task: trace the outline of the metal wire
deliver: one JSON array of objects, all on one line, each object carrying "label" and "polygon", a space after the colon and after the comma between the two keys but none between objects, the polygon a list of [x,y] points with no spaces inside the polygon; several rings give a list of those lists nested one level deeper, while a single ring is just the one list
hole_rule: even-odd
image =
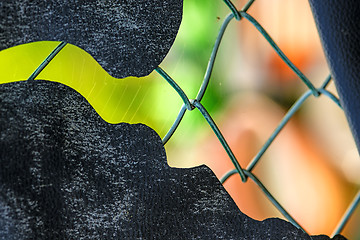
[{"label": "metal wire", "polygon": [[50,62],[66,45],[68,43],[64,42],[60,42],[60,43],[48,56],[39,66],[29,77],[27,80],[30,81],[35,79],[41,72]]},{"label": "metal wire", "polygon": [[[198,109],[213,130],[234,165],[235,169],[229,171],[220,178],[221,183],[225,183],[229,178],[235,174],[239,174],[243,182],[246,182],[248,178],[255,182],[268,198],[284,217],[290,221],[293,225],[306,232],[296,220],[290,215],[267,189],[264,185],[252,172],[254,168],[278,135],[283,129],[294,115],[303,105],[306,100],[311,96],[318,97],[322,95],[327,97],[342,109],[340,101],[335,95],[326,89],[328,85],[332,80],[330,75],[325,79],[320,87],[316,88],[308,78],[295,66],[274,41],[266,31],[247,11],[256,0],[249,0],[239,12],[230,0],[222,0],[229,8],[231,12],[226,17],[221,26],[212,51],[210,57],[203,81],[200,87],[198,94],[194,100],[188,100],[185,94],[179,91],[177,84],[168,76],[162,72],[159,73],[170,83],[183,99],[184,103],[172,127],[163,139],[163,143],[166,144],[178,127],[186,111],[189,110]],[[211,76],[218,51],[220,45],[224,34],[229,24],[233,19],[240,21],[244,19],[248,20],[262,35],[279,56],[288,66],[304,83],[309,89],[301,96],[298,99],[288,111],[262,147],[249,164],[246,169],[242,168],[236,158],[216,124],[206,109],[201,103],[203,97],[210,82]],[[342,218],[334,231],[333,236],[340,233],[349,220],[351,216],[360,203],[360,190]]]},{"label": "metal wire", "polygon": [[[197,95],[194,100],[190,100],[186,94],[181,88],[160,66],[155,69],[175,90],[184,102],[175,121],[163,140],[163,144],[166,144],[173,135],[183,118],[187,110],[191,111],[195,109],[199,110],[212,129],[230,158],[235,168],[227,173],[220,179],[221,183],[225,183],[229,178],[235,174],[239,174],[243,182],[246,182],[249,178],[259,186],[259,187],[284,217],[297,227],[305,231],[301,226],[282,206],[271,193],[267,190],[265,186],[252,172],[254,168],[261,159],[263,155],[271,145],[274,140],[304,103],[310,96],[319,97],[321,94],[327,97],[341,108],[340,100],[333,94],[326,89],[331,80],[331,76],[327,77],[318,89],[312,83],[290,60],[273,40],[263,27],[250,15],[246,12],[256,0],[249,0],[239,12],[230,0],[222,0],[229,8],[231,12],[227,16],[223,22],[213,47],[205,74]],[[293,105],[288,111],[269,137],[262,147],[249,164],[246,169],[242,168],[215,122],[201,102],[208,86],[210,82],[212,72],[214,68],[215,60],[224,34],[229,24],[233,19],[240,21],[244,19],[248,20],[262,35],[281,58],[298,77],[304,82],[308,89]],[[360,190],[350,205],[334,231],[333,236],[341,232],[360,203]],[[27,80],[34,80],[38,75],[47,65],[63,48],[67,43],[61,42],[40,65]]]},{"label": "metal wire", "polygon": [[360,191],[359,191],[352,202],[349,206],[348,208],[339,222],[332,235],[333,236],[334,236],[341,233],[341,232],[344,228],[346,224],[349,220],[355,210],[359,204],[360,202]]}]

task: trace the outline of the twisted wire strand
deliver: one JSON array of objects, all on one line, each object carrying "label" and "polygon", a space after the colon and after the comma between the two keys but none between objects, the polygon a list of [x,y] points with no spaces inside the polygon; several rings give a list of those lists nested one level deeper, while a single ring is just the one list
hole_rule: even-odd
[{"label": "twisted wire strand", "polygon": [[[219,179],[223,185],[229,178],[235,174],[239,174],[241,178],[242,182],[246,182],[248,178],[252,179],[284,217],[290,221],[293,225],[306,232],[304,228],[288,213],[276,199],[266,188],[263,183],[251,172],[275,139],[294,115],[303,105],[306,100],[311,96],[318,97],[322,95],[327,97],[342,109],[340,100],[332,93],[326,89],[332,79],[330,75],[325,79],[320,87],[316,88],[308,78],[293,64],[258,21],[246,12],[256,0],[249,0],[239,12],[230,0],[222,0],[227,5],[231,12],[226,16],[221,26],[214,44],[204,76],[203,80],[195,100],[189,100],[186,95],[176,83],[176,82],[163,72],[159,71],[160,67],[156,69],[169,83],[178,93],[184,102],[174,123],[166,135],[163,139],[163,143],[166,144],[178,127],[187,109],[191,111],[195,108],[198,109],[213,130],[218,139],[227,153],[235,168],[227,172]],[[262,35],[280,57],[288,66],[302,81],[309,89],[301,95],[288,111],[262,147],[249,164],[246,169],[242,168],[213,119],[201,102],[209,84],[220,44],[229,23],[234,19],[238,21],[245,19],[249,21]],[[360,190],[342,218],[334,231],[333,236],[341,232],[360,203]]]},{"label": "twisted wire strand", "polygon": [[[191,111],[197,108],[213,130],[227,153],[235,168],[227,172],[219,179],[223,185],[232,175],[239,174],[243,182],[246,182],[248,178],[255,182],[282,215],[294,225],[305,232],[301,226],[282,206],[276,199],[266,188],[262,182],[252,173],[252,171],[274,140],[287,124],[293,116],[310,96],[318,97],[322,95],[327,97],[342,109],[340,100],[332,93],[326,89],[328,85],[332,80],[330,75],[326,78],[320,87],[316,88],[311,82],[288,58],[265,30],[247,11],[253,4],[256,0],[249,0],[239,12],[230,0],[222,0],[227,5],[231,12],[227,15],[221,26],[214,44],[204,76],[204,78],[195,99],[191,100],[176,82],[159,66],[155,70],[160,75],[173,87],[184,102],[175,121],[163,139],[163,144],[166,144],[173,135],[183,118],[187,110]],[[293,105],[288,111],[265,143],[249,164],[246,169],[242,168],[212,117],[201,103],[204,95],[209,84],[220,44],[228,25],[234,19],[238,21],[245,19],[249,21],[263,36],[275,51],[299,78],[304,82],[308,89]],[[332,235],[340,234],[348,222],[355,210],[360,205],[360,191],[359,191],[340,220]],[[59,44],[34,71],[28,78],[29,82],[35,79],[66,45],[66,42],[60,42]]]}]

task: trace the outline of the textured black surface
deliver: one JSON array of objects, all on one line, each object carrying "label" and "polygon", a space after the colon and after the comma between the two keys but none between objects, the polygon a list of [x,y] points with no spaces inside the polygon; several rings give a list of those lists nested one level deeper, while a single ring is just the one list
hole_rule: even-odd
[{"label": "textured black surface", "polygon": [[64,0],[0,0],[0,50],[28,42],[49,40],[56,41],[65,41],[80,47],[92,55],[106,71],[117,78],[129,76],[146,76],[159,65],[168,52],[176,36],[182,17],[182,6],[183,0],[108,0],[76,0],[72,1]]},{"label": "textured black surface", "polygon": [[317,26],[322,43],[331,72],[334,78],[337,90],[358,148],[360,151],[360,1],[356,0],[349,0],[345,1],[339,0],[309,0]]},{"label": "textured black surface", "polygon": [[[308,236],[288,222],[278,219],[268,219],[262,222],[256,221],[241,213],[213,173],[205,166],[189,169],[174,169],[167,165],[165,152],[160,138],[153,130],[144,125],[130,125],[125,123],[114,125],[104,122],[83,97],[72,89],[58,83],[42,81],[28,81],[0,85],[0,239],[310,239]],[[313,239],[329,239],[325,235]]]}]

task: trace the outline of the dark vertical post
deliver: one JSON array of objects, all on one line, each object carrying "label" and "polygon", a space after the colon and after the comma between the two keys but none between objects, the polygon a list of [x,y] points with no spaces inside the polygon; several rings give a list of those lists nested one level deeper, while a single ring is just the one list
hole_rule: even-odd
[{"label": "dark vertical post", "polygon": [[349,0],[345,1],[339,0],[309,0],[328,63],[337,88],[338,93],[357,146],[360,151],[360,1],[354,0]]}]

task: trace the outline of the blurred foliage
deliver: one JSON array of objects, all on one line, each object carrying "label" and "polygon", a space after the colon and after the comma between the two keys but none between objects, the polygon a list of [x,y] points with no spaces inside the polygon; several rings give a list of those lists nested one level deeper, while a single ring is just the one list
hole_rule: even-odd
[{"label": "blurred foliage", "polygon": [[[148,76],[142,78],[130,77],[123,79],[114,78],[104,71],[101,67],[88,53],[68,43],[35,79],[42,80],[48,80],[62,83],[71,87],[84,96],[104,120],[111,123],[127,122],[132,123],[143,123],[153,128],[162,138],[171,126],[182,104],[181,99],[165,80],[154,72]],[[216,16],[217,5],[210,1],[202,0],[200,1],[185,1],[183,20],[173,48],[163,63],[165,70],[170,69],[169,73],[184,90],[190,98],[194,98],[201,84],[219,25]],[[0,52],[0,70],[1,83],[26,80],[60,42],[48,42],[44,41],[26,44],[10,48]],[[210,84],[205,96],[204,101],[210,111],[220,107],[223,98],[221,90]],[[191,121],[184,121],[183,125],[193,133],[201,117],[191,119]]]},{"label": "blurred foliage", "polygon": [[[178,35],[172,48],[162,64],[164,68],[168,73],[180,86],[191,99],[195,98],[203,80],[211,53],[218,33],[222,23],[223,15],[229,12],[221,1],[198,0],[198,1],[185,0],[184,5],[183,18]],[[187,112],[177,131],[166,147],[170,156],[172,148],[186,148],[188,144],[192,144],[197,136],[195,132],[199,131],[199,127],[209,127],[205,122],[204,117],[195,110],[192,112]],[[212,74],[209,85],[205,93],[202,103],[211,114],[215,114],[224,104],[226,92],[219,84],[219,80],[223,77],[221,72],[217,71],[216,66]],[[168,161],[172,161],[171,155]]]},{"label": "blurred foliage", "polygon": [[[152,128],[163,138],[172,125],[183,103],[174,89],[159,75],[155,72],[146,77],[139,78],[133,77],[118,79],[111,77],[88,53],[69,43],[49,64],[36,79],[55,81],[70,86],[84,96],[104,120],[111,123],[127,122],[132,123],[144,123]],[[251,32],[252,26],[248,28],[245,22],[226,32],[228,39],[241,34],[241,43],[237,47],[241,49],[241,61],[242,73],[246,69],[256,74],[243,75],[232,82],[229,74],[234,66],[229,66],[226,54],[231,55],[237,43],[237,39],[231,39],[231,45],[223,40],[210,82],[202,103],[218,124],[219,112],[222,115],[232,94],[238,94],[244,86],[238,87],[238,82],[248,80],[255,85],[260,83],[262,92],[288,108],[303,89],[301,84],[292,72],[287,73],[287,66],[283,67],[283,63],[268,45],[260,46],[262,38],[257,32]],[[165,59],[160,65],[177,83],[191,99],[195,98],[203,80],[212,49],[223,20],[229,11],[222,1],[202,0],[184,0],[183,20],[173,46]],[[194,166],[194,158],[204,158],[200,160],[195,160],[197,164],[215,162],[221,167],[211,169],[216,173],[226,164],[227,156],[220,158],[209,150],[215,151],[218,141],[210,141],[215,137],[201,114],[196,110],[187,112],[177,131],[166,145],[168,161],[171,166]],[[26,80],[60,42],[36,42],[10,48],[0,52],[0,83]],[[247,160],[252,145],[257,145],[256,139],[245,138],[232,127],[229,131],[233,137],[226,136],[230,143],[234,141],[233,148],[240,160]],[[266,13],[276,13],[275,3],[266,1],[259,2],[256,6],[262,6],[262,9],[251,8],[258,14],[257,19],[263,15],[265,28],[272,33],[270,21],[277,22],[274,16],[268,17]],[[311,48],[311,54],[307,54],[308,42],[313,42],[312,38],[307,41],[304,33],[304,44],[295,43],[296,54],[290,54],[290,60],[299,59],[296,63],[302,68],[303,56],[313,56],[316,48]],[[255,116],[264,116],[265,111],[269,114],[259,119],[268,121],[278,116],[268,112],[270,107],[251,109]],[[248,200],[252,190],[240,191],[240,183],[232,188],[242,202]],[[260,198],[259,202],[252,200],[242,211],[252,210],[260,211],[263,202]],[[219,126],[226,134],[226,128],[232,124],[241,125],[235,117],[234,111],[225,116],[233,116],[233,120]],[[267,185],[274,184],[274,179],[279,173],[272,175],[270,166],[264,170],[264,177],[268,176]],[[297,135],[292,135],[281,146],[291,141],[307,142]],[[207,145],[211,146],[202,152],[189,156],[196,150]],[[275,189],[286,195],[282,184],[278,184]],[[234,103],[234,108],[241,112],[241,101]],[[204,136],[208,137],[208,142],[203,142],[200,148],[198,143]],[[308,154],[310,148],[301,149],[301,154]],[[281,164],[282,168],[295,166],[293,162],[287,165]],[[279,26],[279,33],[283,33],[284,23]],[[259,124],[255,129],[263,129],[266,124]],[[270,12],[266,4],[270,4],[274,8]],[[244,135],[254,135],[251,131],[247,130]],[[227,80],[228,87],[222,86],[222,82]],[[290,29],[294,29],[294,23],[290,20]],[[315,160],[308,165],[314,169]],[[254,118],[249,119],[250,127],[254,122]],[[311,69],[316,65],[309,60]],[[299,132],[305,133],[307,129],[303,128]],[[281,156],[287,153],[282,148]],[[241,142],[245,147],[241,153]],[[287,56],[292,52],[286,49]],[[235,35],[227,35],[233,31]],[[307,155],[304,159],[312,159]],[[257,64],[251,65],[251,60]],[[228,71],[222,71],[223,66]],[[284,6],[283,2],[277,6]],[[237,133],[241,137],[234,137]],[[287,203],[294,203],[290,199]],[[358,218],[359,213],[353,215]],[[282,43],[280,47],[287,46]],[[302,21],[302,26],[307,25]],[[261,62],[266,66],[260,66]],[[219,149],[218,154],[223,153]]]}]

